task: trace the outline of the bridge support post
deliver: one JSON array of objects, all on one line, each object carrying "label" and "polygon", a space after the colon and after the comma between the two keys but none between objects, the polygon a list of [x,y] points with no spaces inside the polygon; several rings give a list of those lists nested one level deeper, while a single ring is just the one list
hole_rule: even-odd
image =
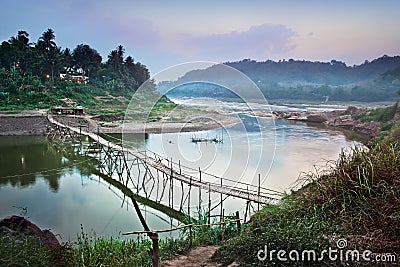
[{"label": "bridge support post", "polygon": [[224,241],[225,229],[225,219],[224,210],[223,208],[221,215],[222,213],[221,220],[221,241]]},{"label": "bridge support post", "polygon": [[250,200],[249,200],[247,201],[246,202],[246,208],[244,216],[244,222],[246,222],[247,218],[247,213],[249,212],[250,213],[249,207],[250,205]]},{"label": "bridge support post", "polygon": [[[202,211],[201,210],[201,206],[202,202],[201,197],[201,187],[198,187],[199,193],[199,199],[198,203],[199,201],[198,212]],[[202,183],[202,179],[201,170],[199,166],[199,176],[200,184]]]},{"label": "bridge support post", "polygon": [[237,228],[237,234],[240,235],[241,229],[241,224],[240,220],[239,211],[236,211]]},{"label": "bridge support post", "polygon": [[[223,195],[224,194],[220,193],[220,202],[221,200],[220,205],[220,216],[222,221],[223,213]],[[221,189],[223,186],[223,181],[221,176],[220,181]]]},{"label": "bridge support post", "polygon": [[135,198],[131,195],[130,198],[134,206],[136,212],[143,227],[152,241],[153,246],[151,250],[150,249],[151,254],[152,262],[153,267],[158,267],[159,265],[159,247],[158,240],[159,242],[158,233],[150,232],[150,230],[141,212],[138,204]]},{"label": "bridge support post", "polygon": [[188,198],[188,214],[189,224],[191,223],[190,210],[190,198],[191,192],[192,182],[192,178],[190,177],[189,187]]},{"label": "bridge support post", "polygon": [[260,189],[261,185],[261,176],[262,175],[258,174],[258,204],[257,202],[258,208],[258,212],[260,209],[260,193],[261,189],[260,191],[261,187]]},{"label": "bridge support post", "polygon": [[158,233],[151,233],[150,239],[152,240],[152,248],[151,252],[152,264],[153,267],[158,267],[159,265],[159,240]]},{"label": "bridge support post", "polygon": [[192,247],[193,239],[192,225],[190,225],[189,228],[189,248],[191,248]]},{"label": "bridge support post", "polygon": [[211,186],[209,182],[208,185],[208,224],[211,224]]},{"label": "bridge support post", "polygon": [[171,206],[169,207],[173,208],[174,198],[173,182],[173,165],[172,156],[171,158],[171,162],[170,177],[170,183],[171,199]]}]

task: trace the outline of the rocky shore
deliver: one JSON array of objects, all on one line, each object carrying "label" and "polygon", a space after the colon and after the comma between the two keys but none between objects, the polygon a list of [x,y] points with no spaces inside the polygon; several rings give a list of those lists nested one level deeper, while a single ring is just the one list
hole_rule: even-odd
[{"label": "rocky shore", "polygon": [[273,111],[273,114],[276,119],[284,119],[288,120],[308,122],[325,124],[325,125],[336,128],[341,128],[353,131],[363,135],[368,139],[372,139],[379,135],[382,123],[374,121],[363,122],[359,119],[357,115],[367,112],[366,110],[354,107],[349,107],[345,110],[338,110],[327,112],[291,112]]},{"label": "rocky shore", "polygon": [[38,226],[27,219],[23,217],[14,215],[3,218],[0,222],[0,237],[2,241],[6,240],[11,243],[12,242],[26,242],[26,238],[31,238],[37,245],[41,244],[52,247],[61,245],[53,233],[49,230],[41,230]]}]

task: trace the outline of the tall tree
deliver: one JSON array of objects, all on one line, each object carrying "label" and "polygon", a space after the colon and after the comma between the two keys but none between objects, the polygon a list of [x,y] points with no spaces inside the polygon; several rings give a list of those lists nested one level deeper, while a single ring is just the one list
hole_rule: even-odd
[{"label": "tall tree", "polygon": [[39,48],[44,50],[45,51],[51,51],[49,50],[56,48],[55,37],[54,31],[50,28],[45,31],[39,39],[37,45]]},{"label": "tall tree", "polygon": [[136,67],[134,61],[134,59],[130,56],[128,56],[125,60],[123,64],[123,66],[122,79],[128,88],[132,89],[136,89],[138,86],[138,84],[136,74]]},{"label": "tall tree", "polygon": [[77,66],[81,67],[83,71],[83,74],[89,77],[94,76],[95,76],[100,67],[102,59],[100,55],[97,51],[86,44],[79,44],[73,51],[72,55],[75,62]]},{"label": "tall tree", "polygon": [[121,76],[122,72],[123,64],[123,58],[125,51],[125,50],[122,45],[119,45],[116,50],[112,50],[108,56],[107,67],[108,65],[113,73],[114,71],[114,76]]},{"label": "tall tree", "polygon": [[61,48],[57,47],[55,40],[55,35],[53,30],[49,28],[42,35],[39,39],[36,47],[38,51],[41,56],[43,64],[42,67],[42,72],[46,72],[46,75],[50,75],[53,83],[55,78],[53,77],[58,76],[60,63],[61,63]]},{"label": "tall tree", "polygon": [[138,61],[135,65],[136,73],[136,79],[138,83],[138,85],[140,85],[150,78],[150,74],[149,71],[146,66],[142,64],[139,62]]},{"label": "tall tree", "polygon": [[19,30],[17,37],[11,37],[7,44],[3,42],[3,48],[1,52],[6,54],[3,56],[8,58],[7,60],[5,57],[4,62],[9,66],[5,67],[8,69],[11,68],[15,71],[17,69],[23,71],[21,72],[26,72],[27,68],[27,62],[29,59],[30,54],[29,53],[30,47],[29,38],[29,34],[25,31]]},{"label": "tall tree", "polygon": [[62,53],[62,65],[66,71],[68,71],[72,69],[74,65],[74,61],[72,53],[70,49],[66,47]]}]

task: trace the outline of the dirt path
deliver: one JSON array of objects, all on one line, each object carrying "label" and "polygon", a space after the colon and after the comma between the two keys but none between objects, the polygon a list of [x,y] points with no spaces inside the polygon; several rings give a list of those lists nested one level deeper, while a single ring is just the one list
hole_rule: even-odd
[{"label": "dirt path", "polygon": [[[210,261],[212,256],[218,248],[218,246],[199,246],[189,252],[187,255],[181,256],[173,260],[163,262],[161,266],[182,267],[217,267],[222,265]],[[234,267],[239,266],[234,263],[228,266]]]}]

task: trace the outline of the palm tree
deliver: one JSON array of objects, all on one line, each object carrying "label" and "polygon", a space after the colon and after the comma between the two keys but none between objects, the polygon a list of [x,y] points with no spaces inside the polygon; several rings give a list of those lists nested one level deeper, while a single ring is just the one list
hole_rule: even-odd
[{"label": "palm tree", "polygon": [[43,62],[45,71],[46,70],[50,70],[51,74],[51,79],[54,84],[54,77],[55,67],[58,71],[58,67],[60,59],[61,50],[56,44],[54,40],[55,40],[55,36],[54,31],[50,28],[42,34],[42,35],[39,39],[37,45],[38,49],[42,54]]},{"label": "palm tree", "polygon": [[48,51],[56,47],[54,31],[50,28],[45,31],[39,39],[38,44],[38,46],[44,50],[44,51]]}]

